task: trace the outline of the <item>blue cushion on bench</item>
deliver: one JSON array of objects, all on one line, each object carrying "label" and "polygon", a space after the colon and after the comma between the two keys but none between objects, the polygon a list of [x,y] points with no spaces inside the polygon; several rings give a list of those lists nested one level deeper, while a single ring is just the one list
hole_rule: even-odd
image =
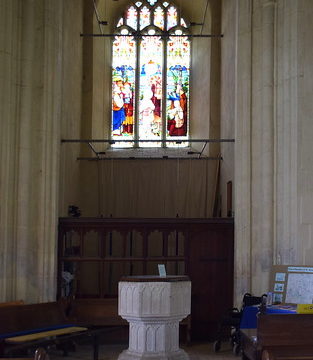
[{"label": "blue cushion on bench", "polygon": [[38,328],[26,330],[15,332],[0,334],[0,339],[3,339],[18,336],[26,335],[36,333],[53,330],[59,329],[76,326],[77,325],[71,324],[62,324],[58,325],[55,325],[47,327],[42,328]]},{"label": "blue cushion on bench", "polygon": [[295,314],[296,312],[296,308],[295,306],[287,305],[274,305],[270,306],[267,306],[266,311],[267,314],[272,314],[287,313],[291,313]]}]

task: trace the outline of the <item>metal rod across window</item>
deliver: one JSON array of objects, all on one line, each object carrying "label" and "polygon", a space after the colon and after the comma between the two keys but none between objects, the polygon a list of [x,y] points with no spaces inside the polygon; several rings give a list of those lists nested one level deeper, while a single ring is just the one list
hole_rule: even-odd
[{"label": "metal rod across window", "polygon": [[[105,151],[96,151],[96,150],[92,143],[107,143],[111,144],[118,143],[129,142],[129,140],[122,140],[100,139],[62,139],[60,143],[86,143],[90,148],[96,157],[78,157],[77,160],[87,160],[91,161],[98,160],[111,160],[109,159],[119,160],[132,159],[130,160],[143,159],[150,159],[154,160],[161,159],[187,159],[210,160],[223,160],[223,156],[211,157],[203,157],[202,155],[205,148],[208,143],[234,143],[236,139],[200,139],[178,140],[132,140],[131,142],[137,143],[144,142],[160,142],[164,144],[167,143],[175,143],[180,144],[184,142],[197,143],[204,143],[201,151],[187,151],[186,155],[183,156],[179,155],[174,157],[166,154],[162,156],[133,156],[132,151],[138,149],[138,147],[128,149],[131,152],[126,156],[121,157],[115,156],[108,156]],[[143,148],[141,149],[147,150],[147,148]],[[128,150],[124,148],[123,148],[123,150]],[[198,157],[192,156],[197,155]]]},{"label": "metal rod across window", "polygon": [[150,139],[152,140],[145,139],[139,140],[120,139],[122,140],[117,139],[111,140],[113,139],[61,139],[61,143],[107,143],[111,144],[119,142],[159,142],[180,143],[184,142],[195,143],[216,143],[231,142],[235,142],[235,139],[176,139],[165,140],[161,139]]},{"label": "metal rod across window", "polygon": [[83,37],[117,37],[115,36],[131,37],[138,38],[143,36],[148,37],[159,37],[163,38],[174,37],[180,37],[201,38],[221,38],[225,35],[221,34],[185,34],[181,35],[171,34],[157,34],[157,33],[152,35],[148,34],[135,34],[137,33],[131,34],[122,34],[118,33],[110,34],[101,34],[85,33],[81,33],[80,36]]}]

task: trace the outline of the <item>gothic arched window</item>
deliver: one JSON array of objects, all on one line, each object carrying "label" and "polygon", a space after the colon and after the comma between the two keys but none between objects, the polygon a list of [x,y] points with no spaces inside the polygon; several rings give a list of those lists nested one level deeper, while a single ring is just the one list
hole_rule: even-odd
[{"label": "gothic arched window", "polygon": [[170,146],[179,141],[187,140],[189,135],[189,90],[190,60],[190,44],[187,24],[181,16],[178,8],[174,5],[162,0],[142,0],[130,4],[126,9],[124,16],[119,19],[116,28],[116,36],[113,42],[112,68],[112,121],[111,136],[112,140],[130,140],[126,142],[119,142],[117,146],[133,146],[137,140],[146,140],[138,143],[140,147],[159,147],[163,144]]}]

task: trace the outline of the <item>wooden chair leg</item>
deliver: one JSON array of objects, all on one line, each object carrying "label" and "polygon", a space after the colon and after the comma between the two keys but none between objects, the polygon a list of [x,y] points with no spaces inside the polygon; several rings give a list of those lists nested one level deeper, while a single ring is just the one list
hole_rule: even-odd
[{"label": "wooden chair leg", "polygon": [[99,352],[99,339],[98,335],[94,335],[93,337],[94,349],[94,353],[93,360],[98,360]]},{"label": "wooden chair leg", "polygon": [[45,349],[43,348],[37,348],[35,352],[34,359],[35,360],[49,360],[49,357]]}]

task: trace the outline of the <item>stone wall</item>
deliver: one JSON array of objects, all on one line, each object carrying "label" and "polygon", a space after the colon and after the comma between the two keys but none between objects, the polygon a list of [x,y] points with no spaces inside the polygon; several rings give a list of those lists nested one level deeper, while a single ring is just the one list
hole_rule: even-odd
[{"label": "stone wall", "polygon": [[[111,42],[109,37],[83,38],[83,88],[82,111],[82,125],[81,138],[109,138],[111,119]],[[219,55],[220,39],[200,38],[194,38],[192,45],[191,106],[190,114],[191,122],[191,133],[193,138],[219,138],[220,109],[219,98],[220,59]],[[115,181],[106,182],[107,175],[103,170],[103,166],[94,162],[80,161],[80,195],[77,206],[81,207],[83,216],[97,216],[102,213],[107,214],[108,203],[112,202],[112,197],[107,198],[103,195],[109,193],[114,194],[116,190]],[[128,3],[127,1],[112,2],[109,6],[104,0],[97,1],[97,8],[100,18],[108,21],[108,25],[102,26],[100,30],[93,13],[90,1],[84,0],[84,33],[90,33],[92,29],[96,34],[101,31],[105,34],[113,33],[117,21]],[[201,27],[201,34],[220,33],[220,2],[215,0],[205,5],[203,0],[200,7],[205,9],[204,13],[200,16],[203,21],[203,25],[198,25],[190,30],[198,34]],[[214,193],[216,185],[216,160],[209,165],[210,176],[213,180],[208,191],[210,199],[208,206],[210,217],[213,200],[211,200],[212,188]],[[178,175],[171,170],[164,172],[163,168],[169,167],[165,164],[158,167],[161,179],[169,177],[169,183],[175,182]],[[191,4],[185,9],[186,4],[182,4],[182,12],[186,19],[191,21],[199,17],[198,8],[193,9],[189,14],[187,10]],[[130,195],[125,193],[127,184],[118,191],[116,198],[118,209],[122,201],[128,202]],[[172,211],[164,210],[164,205],[155,205],[147,215],[152,213],[162,217]],[[206,147],[203,155],[217,156],[219,152],[219,145],[213,144]],[[129,168],[128,160],[111,163],[117,173],[123,173],[125,167]],[[82,156],[93,156],[86,145],[82,145]],[[107,144],[96,143],[95,148],[99,151],[106,151]],[[132,192],[136,194],[143,186],[137,181]],[[144,207],[136,210],[128,216],[137,216],[144,211]],[[129,180],[137,177],[137,173],[130,168],[129,173]],[[113,183],[108,190],[103,188],[104,182]],[[145,169],[145,160],[135,160]],[[211,48],[215,56],[211,62]],[[192,216],[198,216],[199,211],[195,211]],[[197,147],[201,151],[203,145],[202,143]],[[135,156],[130,150],[129,156]],[[187,174],[183,179],[188,179],[189,174]],[[152,152],[153,157],[158,150]],[[189,184],[183,183],[183,188]],[[113,216],[119,216],[117,215],[113,210]],[[211,87],[216,90],[211,92]],[[149,192],[153,194],[153,189]],[[143,199],[147,195],[143,194]]]},{"label": "stone wall", "polygon": [[[260,294],[269,290],[269,275],[272,264],[296,264],[311,265],[312,241],[311,236],[312,216],[312,204],[310,200],[312,191],[312,181],[310,176],[312,169],[310,142],[313,127],[310,118],[312,114],[312,103],[308,98],[312,93],[312,86],[309,80],[312,72],[312,52],[309,42],[312,25],[310,18],[313,8],[312,1],[294,1],[238,0],[236,6],[236,62],[235,133],[236,137],[235,154],[235,204],[236,228],[235,279],[236,299],[239,300],[244,292],[249,291]],[[229,122],[224,115],[222,121]]]},{"label": "stone wall", "polygon": [[1,196],[0,211],[1,215],[0,236],[0,300],[22,299],[28,302],[34,302],[50,300],[55,296],[55,266],[56,256],[57,202],[61,101],[62,47],[63,8],[61,0],[35,0],[31,1],[5,0],[0,3],[1,26],[0,71],[1,147]]},{"label": "stone wall", "polygon": [[[62,48],[62,72],[59,74],[62,78],[61,136],[62,139],[80,139],[84,121],[82,118],[83,96],[83,79],[82,73],[83,65],[83,39],[79,36],[83,29],[83,1],[71,0],[63,2],[63,33],[62,37],[63,41]],[[68,208],[69,205],[77,205],[80,201],[80,190],[81,164],[75,159],[81,154],[81,146],[78,144],[60,144],[60,173],[59,177],[60,181],[59,192],[59,198],[58,216],[67,216]]]},{"label": "stone wall", "polygon": [[[295,57],[289,49],[289,57],[293,70],[290,75],[291,87],[290,85],[291,98],[293,98],[296,90],[298,94],[297,99],[297,104],[289,104],[292,111],[290,122],[294,123],[294,118],[293,114],[297,114],[298,131],[295,131],[293,126],[290,130],[293,144],[297,139],[296,152],[297,166],[298,179],[296,184],[292,181],[295,189],[290,197],[289,203],[293,204],[296,197],[299,208],[297,211],[298,225],[293,222],[289,231],[291,244],[297,243],[297,258],[302,263],[311,265],[313,261],[313,240],[312,235],[313,215],[313,170],[312,147],[313,126],[312,122],[313,108],[313,104],[311,100],[313,91],[313,85],[311,80],[313,69],[313,50],[311,44],[312,40],[311,36],[313,28],[312,18],[313,12],[313,5],[311,1],[307,0],[302,0],[298,2],[298,8],[291,7],[291,21],[295,22],[298,29],[298,33],[296,37],[294,33],[290,34],[292,47],[296,49],[297,57],[296,55],[297,62],[295,65]],[[292,167],[289,172],[294,175],[294,170]],[[303,247],[298,245],[303,243]],[[300,229],[296,232],[298,226]],[[287,221],[284,226],[288,225]]]},{"label": "stone wall", "polygon": [[[191,96],[190,119],[190,129],[191,137],[195,139],[202,139],[206,138],[215,139],[220,137],[220,55],[221,37],[214,37],[192,38],[191,69],[191,79],[190,92]],[[203,24],[190,29],[196,33],[204,35],[210,34],[219,35],[221,32],[221,25],[220,18],[221,6],[220,1],[213,0],[207,3],[201,24]],[[220,152],[220,145],[212,143],[206,146],[203,154],[208,156],[218,156]],[[203,144],[194,143],[193,147],[199,151],[202,150]]]},{"label": "stone wall", "polygon": [[[221,40],[221,90],[220,94],[221,128],[221,133],[220,137],[226,139],[231,139],[235,137],[234,131],[235,125],[235,87],[236,49],[235,45],[236,33],[236,23],[234,20],[236,16],[236,3],[231,0],[224,0],[222,3],[222,21],[221,32],[224,36]],[[221,143],[221,154],[223,158],[221,165],[220,181],[221,205],[221,215],[224,217],[228,216],[227,211],[227,183],[230,181],[234,182],[234,153],[235,143]],[[234,198],[232,197],[233,205],[234,203]]]},{"label": "stone wall", "polygon": [[[222,215],[225,216],[226,184],[229,180],[234,182],[235,226],[235,296],[238,302],[244,292],[249,291],[260,294],[268,290],[268,279],[272,264],[298,264],[310,265],[313,252],[312,229],[313,220],[312,181],[313,166],[311,149],[313,104],[311,100],[313,51],[311,44],[313,4],[311,0],[223,0],[221,10],[218,1],[212,1],[204,18],[203,33],[219,31],[219,11],[222,10],[222,30],[224,37],[220,44],[205,39],[197,40],[193,47],[193,65],[199,69],[193,74],[193,83],[200,89],[198,97],[193,90],[192,119],[201,119],[201,125],[193,127],[194,137],[235,137],[237,143],[221,145],[223,160],[221,175]],[[99,32],[88,0],[5,0],[0,2],[0,75],[1,147],[0,180],[1,192],[0,215],[0,296],[2,301],[21,298],[29,302],[52,300],[55,294],[55,275],[57,219],[59,215],[67,215],[67,206],[73,203],[77,205],[86,204],[87,214],[98,215],[103,206],[99,200],[102,196],[100,187],[95,187],[100,178],[99,167],[75,160],[79,154],[90,155],[90,151],[76,144],[59,145],[61,138],[103,138],[109,134],[103,118],[110,118],[110,41],[83,39],[78,36],[80,32],[90,29]],[[107,7],[103,1],[97,2],[101,13],[110,22],[106,32],[111,32],[117,16],[118,7],[126,4],[126,0]],[[210,147],[208,153],[215,155],[220,151],[217,147]],[[219,71],[218,46],[221,46],[221,75]],[[221,92],[217,84],[221,77]]]}]

